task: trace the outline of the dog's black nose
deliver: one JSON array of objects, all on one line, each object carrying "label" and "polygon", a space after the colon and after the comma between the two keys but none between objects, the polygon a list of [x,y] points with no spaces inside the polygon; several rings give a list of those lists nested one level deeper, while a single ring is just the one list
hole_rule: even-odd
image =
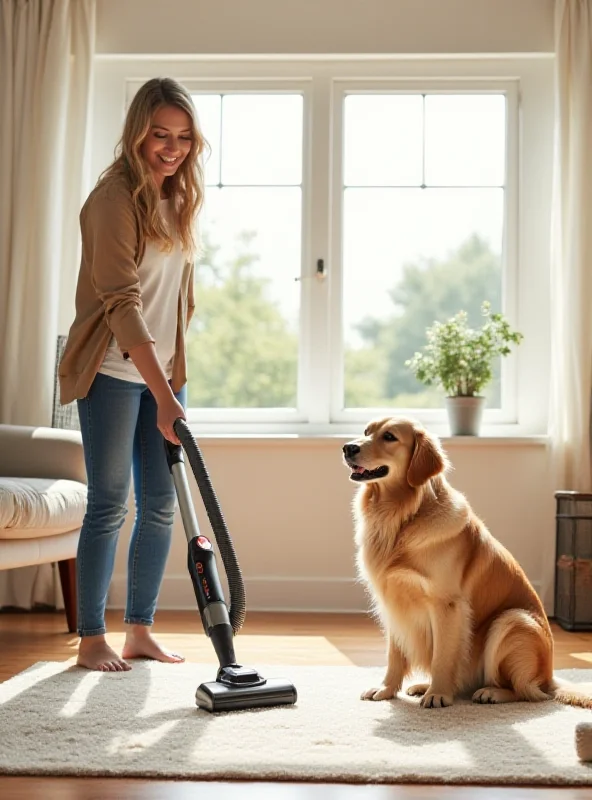
[{"label": "dog's black nose", "polygon": [[348,443],[343,446],[343,451],[346,457],[352,458],[360,452],[360,446],[352,443]]}]

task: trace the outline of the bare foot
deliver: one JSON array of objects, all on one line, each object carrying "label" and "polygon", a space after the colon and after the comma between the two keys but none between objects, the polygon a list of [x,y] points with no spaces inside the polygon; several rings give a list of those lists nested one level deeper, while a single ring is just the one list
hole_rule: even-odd
[{"label": "bare foot", "polygon": [[128,671],[132,667],[122,659],[117,654],[107,643],[104,635],[82,637],[80,641],[78,656],[77,661],[77,665],[93,670],[100,671]]},{"label": "bare foot", "polygon": [[131,625],[128,628],[122,654],[123,659],[141,658],[143,657],[152,659],[163,662],[178,663],[185,661],[184,657],[164,650],[155,640],[152,636],[150,627],[141,625]]}]

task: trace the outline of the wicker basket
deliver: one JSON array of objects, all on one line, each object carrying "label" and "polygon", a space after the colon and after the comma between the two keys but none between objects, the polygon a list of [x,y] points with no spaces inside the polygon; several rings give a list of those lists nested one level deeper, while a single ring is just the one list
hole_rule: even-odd
[{"label": "wicker basket", "polygon": [[592,631],[592,494],[566,491],[555,492],[557,508],[556,526],[555,620],[566,630]]}]

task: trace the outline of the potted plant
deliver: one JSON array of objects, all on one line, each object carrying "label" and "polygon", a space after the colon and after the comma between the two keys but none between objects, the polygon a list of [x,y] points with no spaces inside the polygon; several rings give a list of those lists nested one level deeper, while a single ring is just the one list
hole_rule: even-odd
[{"label": "potted plant", "polygon": [[493,361],[497,356],[505,357],[511,352],[511,344],[519,345],[523,338],[522,334],[512,329],[502,313],[491,313],[490,302],[484,302],[481,309],[486,320],[480,329],[469,328],[467,312],[461,311],[444,323],[435,322],[426,332],[428,342],[421,352],[416,352],[412,358],[405,362],[419,380],[426,385],[440,385],[446,393],[446,406],[452,435],[478,435],[485,399],[479,392],[493,380]]}]

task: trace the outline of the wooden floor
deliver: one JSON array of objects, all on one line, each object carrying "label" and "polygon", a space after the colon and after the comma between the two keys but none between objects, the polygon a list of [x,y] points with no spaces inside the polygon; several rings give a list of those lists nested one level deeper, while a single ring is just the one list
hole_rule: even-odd
[{"label": "wooden floor", "polygon": [[[578,788],[477,787],[405,785],[387,786],[360,786],[317,784],[210,783],[129,779],[0,777],[0,798],[4,800],[42,798],[46,800],[157,800],[188,800],[208,791],[213,800],[335,800],[466,800],[573,800],[592,797],[592,789]],[[263,614],[251,612],[241,633],[237,650],[243,663],[382,666],[385,662],[383,639],[374,622],[366,616],[322,614]],[[75,659],[78,638],[66,632],[64,615],[60,614],[2,614],[0,618],[0,683],[39,661],[67,661]],[[197,612],[159,612],[155,629],[159,639],[191,661],[216,664],[211,645],[204,635]],[[556,647],[555,668],[592,668],[592,633],[568,633],[553,624]],[[121,614],[108,613],[109,641],[116,649],[122,645],[124,635]],[[7,734],[2,730],[0,713],[0,737]]]}]

